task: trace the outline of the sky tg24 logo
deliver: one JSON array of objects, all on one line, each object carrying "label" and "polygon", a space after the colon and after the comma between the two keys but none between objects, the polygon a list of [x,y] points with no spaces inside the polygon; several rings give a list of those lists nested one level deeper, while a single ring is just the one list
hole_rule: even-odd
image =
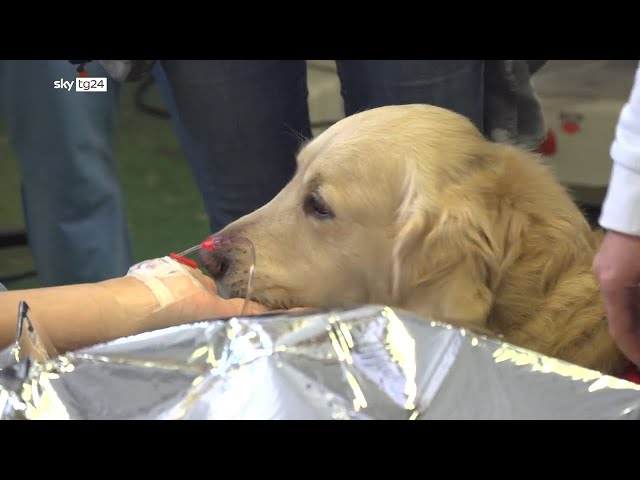
[{"label": "sky tg24 logo", "polygon": [[75,92],[107,92],[107,87],[108,83],[106,77],[86,77],[82,78],[76,78],[75,81],[66,80],[62,79],[54,81],[54,89],[60,89],[68,91],[72,91],[74,84],[75,84]]}]

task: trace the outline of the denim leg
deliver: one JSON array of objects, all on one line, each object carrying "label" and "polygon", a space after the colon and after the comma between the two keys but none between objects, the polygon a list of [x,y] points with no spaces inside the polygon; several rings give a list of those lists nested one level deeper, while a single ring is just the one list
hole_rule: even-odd
[{"label": "denim leg", "polygon": [[301,144],[301,137],[311,137],[307,100],[306,63],[300,60],[163,60],[161,64],[171,91],[171,98],[166,107],[174,109],[173,115],[177,122],[176,128],[204,201],[213,232],[217,231],[238,218],[260,207],[272,199],[292,177],[296,167],[295,155]]},{"label": "denim leg", "polygon": [[[42,285],[47,286],[98,281],[124,275],[133,261],[123,199],[116,171],[115,133],[120,87],[109,79],[107,93],[85,93],[54,89],[54,80],[75,80],[75,68],[64,60],[45,60],[23,61],[5,61],[6,111],[11,144],[17,156],[21,175],[24,213],[31,248]],[[108,76],[96,61],[86,66],[91,76]]]},{"label": "denim leg", "polygon": [[420,103],[429,104],[449,109],[466,116],[481,130],[483,129],[483,114],[484,64],[483,60],[342,60],[337,62],[345,108],[345,114],[350,115],[362,110],[389,105]]},{"label": "denim leg", "polygon": [[192,132],[184,125],[178,112],[172,89],[161,63],[162,62],[156,62],[151,72],[156,86],[157,87],[164,102],[165,107],[171,118],[172,123],[177,136],[199,189],[205,199],[211,196],[209,190],[213,184],[210,178],[210,169],[207,168],[207,159],[206,155],[201,154]]}]

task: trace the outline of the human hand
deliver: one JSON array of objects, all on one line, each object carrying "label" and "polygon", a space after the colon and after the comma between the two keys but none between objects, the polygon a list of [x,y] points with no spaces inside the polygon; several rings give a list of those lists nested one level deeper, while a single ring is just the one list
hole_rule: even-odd
[{"label": "human hand", "polygon": [[[245,300],[240,298],[226,299],[219,296],[215,282],[209,277],[196,268],[192,268],[180,263],[169,257],[163,257],[142,262],[133,266],[129,271],[128,276],[134,277],[144,283],[154,295],[156,302],[152,309],[145,305],[143,314],[138,313],[132,317],[141,319],[141,328],[145,331],[210,319],[231,317],[241,315]],[[265,312],[266,308],[255,302],[249,302],[245,315],[253,315]]]},{"label": "human hand", "polygon": [[[199,319],[237,316],[241,315],[245,300],[240,298],[225,299],[217,295],[217,287],[213,279],[198,269],[188,267],[168,257],[158,258],[145,263],[153,262],[154,277],[159,278],[167,285],[179,302],[188,298],[190,305],[182,305],[184,315],[185,310],[191,312],[189,316]],[[259,303],[249,301],[244,315],[249,316],[264,313],[308,313],[314,309],[306,307],[297,307],[286,309],[269,310]],[[159,262],[172,266],[169,271],[174,274],[159,273],[162,269],[158,268]]]},{"label": "human hand", "polygon": [[608,321],[609,330],[610,334],[621,350],[632,362],[640,367],[640,237],[632,236],[612,231],[608,231],[593,263],[593,271],[601,290]]}]

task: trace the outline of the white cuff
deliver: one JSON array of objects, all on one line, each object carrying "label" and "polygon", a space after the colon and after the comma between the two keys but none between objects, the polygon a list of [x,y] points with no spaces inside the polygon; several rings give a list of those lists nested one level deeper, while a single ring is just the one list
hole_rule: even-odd
[{"label": "white cuff", "polygon": [[636,171],[619,164],[614,164],[611,175],[606,197],[603,204],[601,214],[599,220],[600,225],[605,229],[636,236],[640,236],[640,173]]}]

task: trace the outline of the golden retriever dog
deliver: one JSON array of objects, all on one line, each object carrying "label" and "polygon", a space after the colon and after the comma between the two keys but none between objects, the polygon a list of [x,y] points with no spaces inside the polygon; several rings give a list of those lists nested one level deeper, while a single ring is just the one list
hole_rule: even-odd
[{"label": "golden retriever dog", "polygon": [[[290,182],[270,203],[229,225],[217,234],[246,237],[253,242],[257,255],[253,299],[271,308],[313,307],[328,308],[380,303],[410,311],[420,316],[502,338],[509,343],[605,373],[617,374],[628,364],[610,337],[605,314],[591,266],[600,241],[571,197],[536,155],[509,145],[488,142],[467,118],[450,111],[427,105],[405,105],[371,109],[343,119],[304,146],[299,153],[297,172]],[[239,248],[202,254],[203,264],[219,282],[223,294],[239,297],[246,295],[248,256]]]}]

